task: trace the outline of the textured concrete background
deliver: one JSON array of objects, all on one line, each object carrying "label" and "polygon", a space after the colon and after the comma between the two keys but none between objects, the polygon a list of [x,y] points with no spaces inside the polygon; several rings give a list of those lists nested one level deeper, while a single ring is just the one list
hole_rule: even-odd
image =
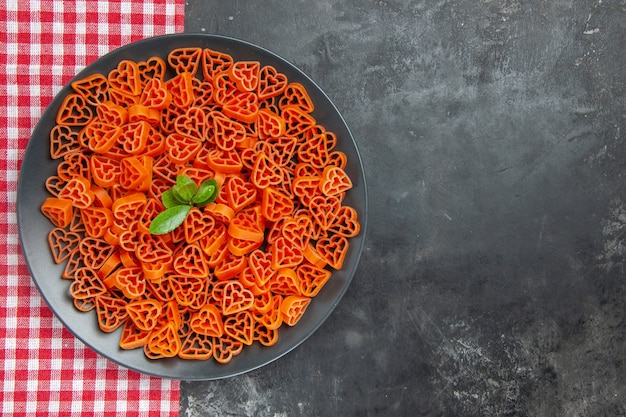
[{"label": "textured concrete background", "polygon": [[259,44],[287,59],[310,75],[336,103],[352,130],[363,156],[370,197],[370,224],[364,253],[353,283],[334,313],[310,339],[279,361],[245,375],[221,381],[182,383],[181,416],[254,416],[626,416],[626,309],[626,190],[623,183],[626,172],[626,1],[590,0],[289,1],[187,1],[186,31],[229,35]]}]

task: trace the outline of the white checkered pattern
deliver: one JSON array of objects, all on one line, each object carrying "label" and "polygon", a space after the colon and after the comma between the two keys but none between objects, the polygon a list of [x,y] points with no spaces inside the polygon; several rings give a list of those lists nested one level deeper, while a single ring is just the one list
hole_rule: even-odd
[{"label": "white checkered pattern", "polygon": [[66,416],[105,415],[177,416],[179,404],[179,382],[147,376],[125,369],[93,352],[65,330],[43,301],[32,281],[20,251],[15,209],[18,172],[21,160],[32,130],[42,113],[53,97],[77,72],[100,56],[124,44],[150,36],[184,31],[184,0],[92,0],[72,1],[50,0],[6,0],[0,7],[0,188],[0,254],[4,259],[0,266],[0,408],[2,415],[38,416],[45,415]]}]

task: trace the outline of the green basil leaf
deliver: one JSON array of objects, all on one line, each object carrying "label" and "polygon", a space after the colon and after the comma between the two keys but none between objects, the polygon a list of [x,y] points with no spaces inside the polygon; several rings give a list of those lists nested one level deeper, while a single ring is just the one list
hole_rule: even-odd
[{"label": "green basil leaf", "polygon": [[175,205],[162,212],[153,219],[149,228],[150,233],[158,235],[166,234],[175,229],[183,223],[191,208],[189,205]]},{"label": "green basil leaf", "polygon": [[201,184],[196,193],[190,201],[198,206],[203,206],[208,204],[214,201],[217,196],[218,192],[218,188],[217,181],[212,178],[207,180],[206,180]]},{"label": "green basil leaf", "polygon": [[197,191],[197,186],[194,180],[184,175],[178,175],[176,180],[176,184],[172,188],[174,195],[185,203],[189,203]]},{"label": "green basil leaf", "polygon": [[167,208],[174,207],[172,206],[187,204],[183,201],[180,201],[171,189],[164,192],[163,192],[161,200],[162,200],[163,205]]}]

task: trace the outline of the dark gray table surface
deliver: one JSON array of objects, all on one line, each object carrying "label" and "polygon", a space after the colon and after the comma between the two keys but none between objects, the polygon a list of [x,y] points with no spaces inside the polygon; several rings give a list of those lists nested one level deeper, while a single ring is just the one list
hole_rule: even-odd
[{"label": "dark gray table surface", "polygon": [[250,373],[225,380],[181,383],[181,416],[626,416],[625,270],[626,254],[626,2],[605,0],[293,1],[221,1],[187,0],[185,31],[227,35],[253,42],[284,57],[312,77],[336,104],[353,132],[363,158],[370,199],[368,236],[357,273],[348,291],[329,319],[303,344],[279,360]]}]

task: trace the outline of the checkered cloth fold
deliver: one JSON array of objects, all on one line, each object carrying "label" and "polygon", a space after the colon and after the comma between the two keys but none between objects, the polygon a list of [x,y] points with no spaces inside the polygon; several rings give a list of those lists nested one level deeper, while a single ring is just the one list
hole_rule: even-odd
[{"label": "checkered cloth fold", "polygon": [[16,213],[16,192],[19,166],[31,133],[39,118],[56,93],[80,70],[102,55],[122,45],[147,37],[168,33],[182,32],[184,28],[184,0],[92,0],[72,1],[50,0],[6,0],[0,7],[0,186],[4,192],[0,194],[0,254],[4,259],[0,266],[0,382],[0,412],[4,415],[40,416],[45,415],[81,416],[86,415],[112,415],[171,416],[178,415],[179,399],[179,382],[140,374],[122,367],[100,356],[85,346],[63,327],[45,303],[32,282],[19,246]]}]

